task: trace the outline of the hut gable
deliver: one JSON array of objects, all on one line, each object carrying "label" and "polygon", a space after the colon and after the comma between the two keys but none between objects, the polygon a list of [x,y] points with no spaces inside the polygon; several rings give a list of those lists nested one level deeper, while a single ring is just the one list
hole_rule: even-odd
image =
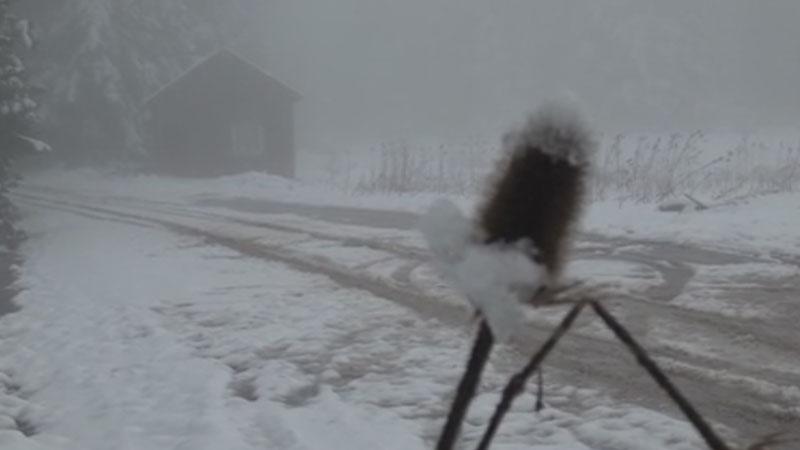
[{"label": "hut gable", "polygon": [[181,175],[204,176],[218,175],[251,170],[259,170],[285,176],[294,176],[294,135],[293,108],[300,95],[250,62],[228,50],[221,50],[202,61],[159,90],[146,101],[145,108],[148,114],[148,128],[154,161],[160,170]]}]

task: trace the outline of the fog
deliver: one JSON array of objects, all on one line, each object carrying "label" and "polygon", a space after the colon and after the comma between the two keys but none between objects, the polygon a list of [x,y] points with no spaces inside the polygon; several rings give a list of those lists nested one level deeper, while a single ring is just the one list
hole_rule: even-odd
[{"label": "fog", "polygon": [[91,160],[115,147],[147,147],[132,129],[144,99],[192,65],[222,47],[234,49],[303,95],[295,113],[298,148],[321,150],[400,139],[462,140],[472,138],[494,139],[542,102],[555,99],[576,103],[597,130],[607,131],[736,130],[796,126],[800,121],[800,31],[800,3],[795,0],[493,0],[231,0],[223,3],[204,0],[27,0],[14,6],[39,25],[41,39],[29,62],[33,78],[44,86],[43,111],[55,132],[48,135],[56,145]]},{"label": "fog", "polygon": [[277,0],[265,5],[262,24],[240,47],[268,70],[304,95],[297,112],[299,141],[304,147],[326,147],[397,138],[454,139],[495,136],[543,100],[564,99],[578,104],[598,130],[744,129],[797,125],[800,117],[800,33],[796,27],[800,16],[800,2],[793,0],[704,0],[657,1],[653,0],[498,0],[490,2],[473,0],[307,0],[303,1]]}]

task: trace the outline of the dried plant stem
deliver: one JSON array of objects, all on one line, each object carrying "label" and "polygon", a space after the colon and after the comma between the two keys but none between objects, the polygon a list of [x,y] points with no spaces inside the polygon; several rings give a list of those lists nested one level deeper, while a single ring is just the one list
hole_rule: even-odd
[{"label": "dried plant stem", "polygon": [[484,368],[494,343],[494,338],[486,321],[482,319],[465,372],[459,384],[446,422],[436,447],[437,450],[451,450],[456,443],[462,423],[471,402],[474,397]]},{"label": "dried plant stem", "polygon": [[512,377],[504,390],[503,395],[477,448],[479,450],[487,450],[503,418],[510,408],[513,401],[517,396],[521,394],[527,381],[541,364],[560,339],[570,328],[579,314],[587,303],[583,301],[574,305],[548,339],[527,365],[519,372]]},{"label": "dried plant stem", "polygon": [[541,367],[537,372],[537,393],[535,407],[535,412],[540,412],[544,407],[544,401],[543,399],[544,395],[543,376],[543,372]]},{"label": "dried plant stem", "polygon": [[730,450],[728,446],[719,438],[710,426],[685,397],[681,394],[677,388],[624,327],[614,318],[606,308],[596,301],[592,301],[591,305],[594,310],[614,333],[628,348],[634,355],[640,365],[644,367],[651,376],[678,406],[702,436],[709,448],[713,450]]}]

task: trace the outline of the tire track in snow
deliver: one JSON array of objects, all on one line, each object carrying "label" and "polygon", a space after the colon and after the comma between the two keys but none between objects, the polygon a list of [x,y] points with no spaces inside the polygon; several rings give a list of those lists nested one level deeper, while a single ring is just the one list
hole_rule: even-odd
[{"label": "tire track in snow", "polygon": [[[796,374],[789,374],[763,367],[746,367],[668,347],[654,345],[654,353],[661,359],[682,388],[712,417],[752,437],[798,424],[800,395],[791,389],[796,386]],[[98,207],[78,202],[51,201],[46,197],[19,193],[19,198],[71,209],[75,212],[129,221],[156,224],[176,232],[201,238],[210,243],[227,247],[245,255],[279,261],[306,272],[323,274],[342,286],[361,289],[409,308],[424,317],[433,317],[450,326],[463,326],[470,314],[466,307],[452,301],[432,301],[429,295],[414,288],[410,275],[421,263],[412,261],[394,273],[393,282],[337,265],[327,260],[299,253],[281,245],[269,246],[223,232],[180,223],[178,213],[169,219],[145,210],[134,213],[116,208]],[[621,398],[664,410],[667,405],[659,393],[653,393],[652,385],[615,343],[592,332],[590,324],[583,323],[584,332],[571,334],[551,361],[562,377],[576,384],[606,387]],[[732,339],[744,333],[760,335],[770,325],[749,321],[735,321],[718,314],[688,310],[662,303],[670,298],[657,301],[611,302],[618,311],[629,312],[632,306],[643,309],[643,314],[656,315],[659,320],[684,321],[701,331],[706,329],[730,334]],[[514,341],[510,351],[500,356],[500,363],[510,368],[519,365],[521,356],[532,351],[530,342],[541,342],[548,332],[548,326],[536,321]],[[631,262],[642,262],[646,256],[632,254],[614,255],[612,250],[607,258]],[[668,297],[675,293],[667,288],[662,295]],[[664,268],[663,264],[647,262],[652,266]],[[680,268],[687,279],[687,266]],[[797,352],[796,347],[785,350]],[[299,234],[306,234],[301,230],[294,230]],[[757,380],[772,380],[761,383]]]}]

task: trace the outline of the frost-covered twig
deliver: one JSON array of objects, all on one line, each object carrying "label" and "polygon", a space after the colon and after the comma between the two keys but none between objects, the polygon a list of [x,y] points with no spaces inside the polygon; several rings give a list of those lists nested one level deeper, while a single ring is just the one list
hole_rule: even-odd
[{"label": "frost-covered twig", "polygon": [[614,333],[619,340],[623,342],[634,355],[638,361],[659,385],[677,405],[695,427],[712,450],[730,450],[730,449],[705,420],[675,386],[641,346],[635,340],[625,327],[621,325],[599,301],[592,301],[591,305],[594,310]]},{"label": "frost-covered twig", "polygon": [[458,386],[452,406],[436,448],[438,450],[449,450],[453,448],[457,440],[460,429],[470,404],[475,395],[480,378],[492,348],[494,340],[491,331],[487,322],[482,320],[466,369]]},{"label": "frost-covered twig", "polygon": [[522,393],[525,385],[532,374],[536,371],[564,334],[570,329],[578,315],[586,305],[586,300],[575,304],[556,329],[523,369],[512,377],[504,390],[502,397],[477,448],[479,450],[487,450],[501,422],[513,403],[514,399]]}]

